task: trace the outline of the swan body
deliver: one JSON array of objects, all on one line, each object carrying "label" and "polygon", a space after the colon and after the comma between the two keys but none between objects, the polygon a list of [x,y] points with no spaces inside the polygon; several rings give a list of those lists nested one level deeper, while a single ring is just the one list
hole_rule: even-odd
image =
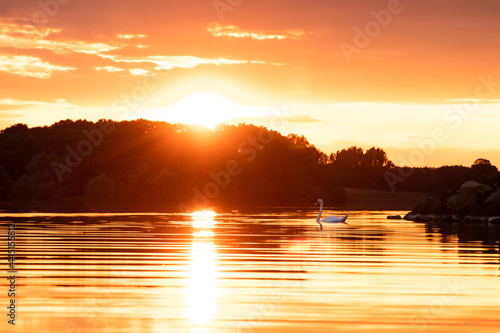
[{"label": "swan body", "polygon": [[322,223],[341,223],[348,224],[345,222],[349,215],[350,214],[346,214],[346,215],[341,217],[337,216],[330,216],[325,218],[321,220],[321,217],[323,209],[323,201],[322,199],[318,199],[315,205],[319,204],[320,208],[318,216],[316,220],[316,221],[320,226],[321,231],[322,229]]}]

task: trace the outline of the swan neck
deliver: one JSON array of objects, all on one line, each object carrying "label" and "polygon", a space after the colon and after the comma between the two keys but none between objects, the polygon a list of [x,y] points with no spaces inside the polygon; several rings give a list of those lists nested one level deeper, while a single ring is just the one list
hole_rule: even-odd
[{"label": "swan neck", "polygon": [[319,223],[322,213],[323,208],[323,204],[324,203],[320,202],[320,206],[319,213],[317,218],[317,222]]}]

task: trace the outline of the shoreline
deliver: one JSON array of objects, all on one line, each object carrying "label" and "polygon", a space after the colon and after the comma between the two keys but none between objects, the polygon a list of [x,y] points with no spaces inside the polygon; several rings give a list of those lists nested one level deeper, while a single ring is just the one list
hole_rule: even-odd
[{"label": "shoreline", "polygon": [[[83,202],[83,198],[69,198],[57,202],[47,203],[26,203],[0,202],[0,213],[28,213],[32,212],[55,213],[130,213],[147,212],[170,213],[183,213],[184,211],[179,209],[179,205],[149,205],[124,203],[122,204],[93,204]],[[349,211],[374,210],[401,211],[411,211],[413,207],[424,200],[426,196],[426,193],[408,192],[391,192],[350,188],[346,188],[347,203],[339,204],[326,203],[325,209]],[[304,209],[314,209],[313,202],[302,205],[283,205],[257,206],[241,205],[227,206],[229,205],[199,207],[199,210],[207,209],[226,210],[283,209],[303,210]]]}]

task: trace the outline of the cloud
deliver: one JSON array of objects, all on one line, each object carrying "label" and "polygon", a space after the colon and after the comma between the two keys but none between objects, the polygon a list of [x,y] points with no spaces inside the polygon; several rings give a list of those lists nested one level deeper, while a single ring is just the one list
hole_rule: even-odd
[{"label": "cloud", "polygon": [[[91,43],[75,40],[60,41],[51,39],[53,36],[61,33],[61,28],[47,28],[49,27],[35,28],[34,26],[11,23],[4,20],[0,20],[0,47],[7,48],[14,48],[16,54],[0,56],[0,71],[11,73],[11,74],[42,79],[47,79],[53,76],[53,73],[57,71],[63,72],[78,69],[75,67],[62,66],[50,63],[32,55],[21,54],[21,52],[36,50],[49,50],[56,54],[80,53],[91,54],[98,54],[116,49],[119,47],[103,43]],[[48,57],[45,52],[44,57]]]},{"label": "cloud", "polygon": [[121,68],[120,68],[112,66],[105,66],[101,67],[96,67],[96,70],[98,71],[115,72],[125,71]]},{"label": "cloud", "polygon": [[[208,58],[202,58],[194,56],[156,56],[136,57],[116,55],[99,55],[103,58],[109,59],[115,62],[152,64],[156,65],[155,70],[168,70],[176,68],[193,68],[197,66],[210,64],[219,66],[222,65],[230,65],[239,64],[256,63],[252,61],[227,59],[223,58],[212,59]],[[257,62],[261,64],[266,62]]]},{"label": "cloud", "polygon": [[[29,118],[28,114],[30,114],[30,109],[34,109],[38,111],[40,109],[44,109],[51,110],[59,108],[62,108],[66,110],[75,110],[79,108],[78,106],[69,103],[65,100],[58,100],[51,102],[47,102],[28,100],[20,100],[5,98],[0,100],[0,119],[4,119],[9,120],[9,124],[19,121],[25,121],[20,118]],[[23,114],[11,112],[15,110],[23,110]]]},{"label": "cloud", "polygon": [[[354,44],[356,37],[355,26],[364,31],[368,22],[375,22],[372,11],[379,13],[387,8],[387,0],[357,1],[324,0],[308,2],[294,0],[273,2],[256,0],[227,12],[224,22],[214,23],[218,16],[211,1],[194,0],[189,2],[152,0],[146,5],[136,1],[119,0],[99,1],[73,1],[59,8],[57,15],[31,26],[24,23],[43,10],[37,0],[2,1],[0,25],[0,46],[4,54],[35,56],[55,65],[78,67],[84,90],[94,96],[104,95],[101,84],[110,87],[125,87],[128,82],[141,78],[130,73],[131,69],[153,70],[157,68],[198,68],[186,73],[180,70],[179,76],[209,71],[215,76],[237,78],[250,88],[259,89],[285,103],[292,97],[303,103],[311,101],[320,103],[345,102],[403,102],[439,104],[442,99],[460,99],[472,94],[476,76],[492,73],[498,82],[496,37],[500,31],[500,1],[446,0],[438,1],[424,0],[402,3],[404,11],[393,18],[380,34],[370,39],[369,45],[353,55],[353,65],[348,65],[339,46],[343,42]],[[307,83],[308,92],[301,95],[289,92],[290,80],[296,78],[283,68],[269,68],[270,63],[308,66]],[[208,59],[211,65],[220,58],[245,66],[206,67],[201,59]],[[19,98],[18,91],[30,92],[31,96],[38,93],[36,87],[19,87],[12,81],[10,95]],[[45,85],[42,89],[52,98],[55,90],[60,93],[65,87]],[[171,59],[172,54],[196,57],[194,64],[187,59]],[[116,75],[105,67],[121,68],[123,75]],[[114,59],[96,59],[93,55],[113,55]],[[498,99],[500,90],[496,89],[491,99]],[[263,61],[268,66],[257,66],[258,61]],[[100,75],[96,75],[95,68],[102,68]],[[65,96],[76,94],[66,89]],[[129,64],[117,62],[128,58]]]},{"label": "cloud", "polygon": [[78,107],[69,103],[63,99],[57,100],[54,102],[30,101],[24,100],[19,100],[6,98],[4,99],[0,99],[0,110],[10,110],[20,108],[36,106],[59,106],[69,108],[76,108]]},{"label": "cloud", "polygon": [[46,79],[52,77],[53,73],[57,71],[66,72],[77,68],[54,65],[43,61],[40,58],[28,56],[19,56],[0,56],[0,71],[11,73],[11,74],[42,79]]},{"label": "cloud", "polygon": [[[0,111],[0,119],[6,119],[19,118],[24,116],[21,114],[8,112]],[[1,111],[1,107],[0,109]]]},{"label": "cloud", "polygon": [[118,37],[122,39],[132,39],[143,38],[147,36],[143,34],[119,34]]},{"label": "cloud", "polygon": [[129,71],[132,75],[139,76],[144,76],[150,73],[148,72],[150,71],[143,69],[138,68],[134,69],[130,69]]},{"label": "cloud", "polygon": [[249,61],[241,60],[235,60],[222,58],[214,59],[205,58],[201,58],[194,56],[150,56],[149,60],[157,64],[158,65],[157,69],[171,69],[175,67],[186,68],[193,68],[199,65],[210,64],[216,65],[218,66],[222,65],[243,64],[247,63]]},{"label": "cloud", "polygon": [[248,116],[236,118],[231,119],[231,122],[235,123],[236,122],[249,122],[247,121],[262,123],[274,123],[278,122],[299,123],[313,123],[320,122],[320,120],[314,118],[308,115],[304,114],[278,114],[280,115],[252,116],[248,115]]},{"label": "cloud", "polygon": [[226,26],[215,25],[215,26],[207,28],[207,31],[211,33],[215,37],[222,37],[245,38],[249,38],[259,40],[278,39],[276,40],[289,39],[297,39],[301,38],[304,34],[304,32],[300,30],[290,30],[280,33],[272,33],[254,32],[242,30],[237,28],[238,27],[228,25]]},{"label": "cloud", "polygon": [[[141,64],[153,64],[155,70],[168,70],[176,68],[193,68],[199,65],[211,64],[216,65],[227,65],[251,63],[266,63],[262,61],[235,60],[223,58],[210,59],[193,56],[169,56],[165,55],[131,56],[119,54],[119,50],[127,46],[126,42],[102,43],[96,43],[74,40],[52,40],[46,37],[61,33],[61,29],[55,29],[51,28],[39,29],[29,26],[10,23],[1,25],[0,32],[0,47],[13,47],[26,50],[39,49],[52,51],[57,54],[82,53],[96,55],[104,59],[109,59],[116,63]],[[53,65],[31,56],[14,55],[9,57],[3,55],[0,59],[0,70],[23,76],[30,76],[38,78],[50,78],[54,71],[67,71],[77,68]],[[115,66],[96,66],[95,70],[107,72],[114,72],[128,70],[131,75],[140,76],[148,74],[151,69],[137,68],[128,69]],[[147,37],[143,34],[117,34],[117,38],[124,40],[130,40]],[[142,48],[148,47],[144,45],[133,45]],[[107,54],[113,50],[117,54]]]},{"label": "cloud", "polygon": [[437,101],[441,101],[445,104],[459,104],[463,105],[474,104],[499,104],[500,100],[498,99],[484,99],[474,98],[470,97],[472,98],[466,98],[446,99],[442,99]]},{"label": "cloud", "polygon": [[[132,56],[120,54],[127,45],[127,41],[146,37],[146,34],[117,34],[116,37],[122,41],[108,42],[89,42],[77,40],[54,40],[49,37],[62,33],[60,29],[51,28],[39,29],[25,25],[9,23],[1,24],[0,33],[0,47],[13,47],[17,49],[28,50],[38,49],[43,50],[49,50],[57,54],[82,53],[99,56],[104,59],[109,59],[116,63],[154,64],[156,70],[169,70],[175,68],[193,68],[199,65],[213,64],[218,66],[223,65],[244,64],[248,63],[261,64],[266,62],[253,60],[237,60],[222,58],[203,58],[189,55],[181,56],[156,55],[142,56]],[[54,70],[66,71],[74,68],[50,65],[32,57],[15,55],[17,60],[22,60],[18,67],[6,58],[2,58],[3,70],[20,75],[41,78],[48,78]],[[147,74],[150,70],[142,68],[125,69],[114,66],[96,66],[97,71],[111,72],[128,70],[132,76],[139,76]],[[137,45],[131,41],[133,46],[146,49],[147,45]],[[33,69],[29,72],[25,67],[29,67]],[[267,38],[270,36],[263,36],[257,38]],[[23,67],[22,63],[29,63]],[[114,54],[108,54],[112,50]]]},{"label": "cloud", "polygon": [[61,32],[61,28],[51,28],[47,27],[37,28],[31,25],[19,24],[12,23],[4,21],[0,21],[0,35],[22,36],[32,38],[42,38],[48,36],[52,34],[56,34]]},{"label": "cloud", "polygon": [[81,41],[57,41],[49,40],[37,35],[34,39],[32,35],[22,36],[14,36],[4,33],[0,33],[0,47],[13,47],[19,49],[43,49],[50,50],[56,53],[62,54],[72,52],[92,54],[98,54],[116,49],[119,47],[103,43],[89,43]]},{"label": "cloud", "polygon": [[305,123],[320,122],[320,120],[314,118],[308,115],[304,115],[306,114],[302,115],[290,115],[283,117],[285,118],[284,120],[289,122],[296,123]]},{"label": "cloud", "polygon": [[10,111],[18,109],[21,109],[25,107],[26,106],[20,105],[1,105],[0,103],[0,112],[5,111]]}]

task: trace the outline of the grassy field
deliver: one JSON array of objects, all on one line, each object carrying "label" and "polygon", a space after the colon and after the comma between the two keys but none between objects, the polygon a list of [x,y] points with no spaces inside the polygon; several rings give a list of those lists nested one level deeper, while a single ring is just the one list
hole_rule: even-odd
[{"label": "grassy field", "polygon": [[345,188],[348,199],[347,208],[354,210],[411,210],[418,204],[423,202],[427,195],[426,193],[404,192],[391,192],[361,189],[349,188]]}]

